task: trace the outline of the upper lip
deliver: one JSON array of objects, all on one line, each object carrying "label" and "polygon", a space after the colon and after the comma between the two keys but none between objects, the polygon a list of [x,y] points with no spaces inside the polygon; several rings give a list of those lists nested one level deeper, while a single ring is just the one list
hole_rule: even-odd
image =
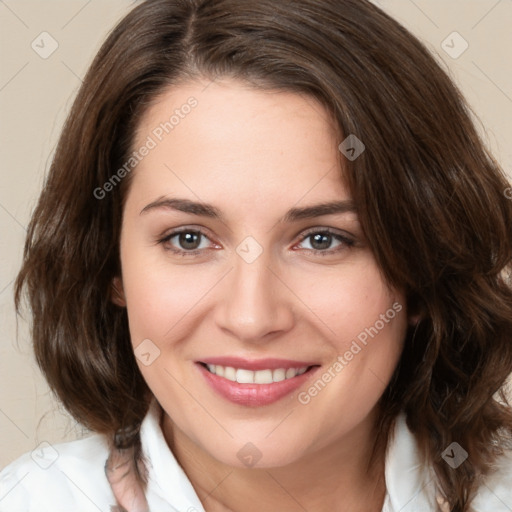
[{"label": "upper lip", "polygon": [[221,356],[219,357],[211,357],[200,360],[199,363],[214,365],[218,365],[226,367],[231,367],[239,369],[245,369],[254,371],[268,369],[272,370],[282,368],[286,369],[291,368],[300,368],[314,366],[318,363],[293,360],[272,358],[256,359],[251,360],[240,357],[227,357]]}]

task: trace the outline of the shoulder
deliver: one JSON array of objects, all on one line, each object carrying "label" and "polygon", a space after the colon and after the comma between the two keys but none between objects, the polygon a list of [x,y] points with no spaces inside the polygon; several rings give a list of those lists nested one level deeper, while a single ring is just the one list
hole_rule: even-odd
[{"label": "shoulder", "polygon": [[108,448],[105,438],[100,435],[93,435],[85,439],[53,445],[43,442],[33,452],[25,454],[2,470],[0,474],[0,512],[61,512],[72,510],[109,512],[114,500],[104,473],[104,465],[108,455]]},{"label": "shoulder", "polygon": [[494,470],[484,481],[479,488],[472,505],[474,512],[485,512],[512,511],[512,451],[508,451],[496,462]]},{"label": "shoulder", "polygon": [[[401,414],[396,418],[395,425],[388,449],[386,461],[386,483],[388,490],[387,510],[391,512],[428,512],[437,509],[436,502],[443,501],[436,485],[437,480],[432,468],[423,463],[415,436],[409,429],[407,425],[405,414]],[[507,452],[496,461],[493,473],[488,476],[479,487],[471,504],[471,512],[512,512],[512,452]],[[453,471],[457,470],[455,466]]]}]

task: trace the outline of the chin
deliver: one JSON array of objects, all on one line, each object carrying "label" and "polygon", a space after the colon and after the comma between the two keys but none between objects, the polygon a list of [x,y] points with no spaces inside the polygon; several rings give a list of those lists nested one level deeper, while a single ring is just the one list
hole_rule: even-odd
[{"label": "chin", "polygon": [[222,449],[219,450],[219,445],[205,448],[213,458],[222,463],[232,467],[243,469],[266,469],[282,467],[292,464],[301,458],[304,453],[304,443],[289,445],[283,445],[283,439],[276,439],[276,443],[267,441],[232,441]]}]

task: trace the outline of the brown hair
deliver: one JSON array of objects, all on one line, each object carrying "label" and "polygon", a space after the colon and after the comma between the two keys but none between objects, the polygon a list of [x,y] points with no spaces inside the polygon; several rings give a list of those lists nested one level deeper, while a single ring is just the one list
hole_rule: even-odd
[{"label": "brown hair", "polygon": [[[407,290],[409,310],[420,315],[420,324],[408,331],[401,360],[381,400],[381,443],[385,443],[394,418],[402,409],[426,460],[435,469],[439,486],[454,511],[467,511],[473,495],[512,436],[512,414],[504,396],[496,397],[512,370],[512,291],[504,276],[512,255],[512,201],[506,199],[507,180],[478,137],[467,107],[458,90],[422,44],[403,27],[367,0],[150,0],[138,6],[114,29],[92,63],[65,125],[46,182],[29,227],[22,268],[15,285],[17,311],[25,288],[33,316],[33,341],[37,360],[53,390],[73,416],[87,427],[106,434],[133,433],[119,444],[138,446],[138,427],[147,411],[150,393],[136,365],[130,341],[126,311],[111,302],[111,282],[120,272],[118,244],[123,208],[129,176],[100,200],[93,195],[128,160],[137,124],[150,103],[168,87],[195,77],[233,77],[260,88],[291,91],[315,97],[334,115],[343,134],[354,134],[366,144],[366,151],[354,161],[345,160],[343,172],[357,206],[362,227],[383,273],[390,284]],[[458,442],[470,455],[458,469],[451,469],[440,456],[452,441]]]}]

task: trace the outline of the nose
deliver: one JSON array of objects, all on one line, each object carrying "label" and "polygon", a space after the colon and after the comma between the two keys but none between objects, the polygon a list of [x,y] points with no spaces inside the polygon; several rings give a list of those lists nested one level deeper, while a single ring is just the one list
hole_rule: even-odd
[{"label": "nose", "polygon": [[255,261],[249,263],[237,255],[234,255],[234,267],[226,277],[223,290],[223,298],[216,309],[216,322],[219,328],[238,340],[254,343],[266,342],[291,329],[294,319],[290,292],[280,278],[276,267],[269,265],[268,259],[263,254]]}]

